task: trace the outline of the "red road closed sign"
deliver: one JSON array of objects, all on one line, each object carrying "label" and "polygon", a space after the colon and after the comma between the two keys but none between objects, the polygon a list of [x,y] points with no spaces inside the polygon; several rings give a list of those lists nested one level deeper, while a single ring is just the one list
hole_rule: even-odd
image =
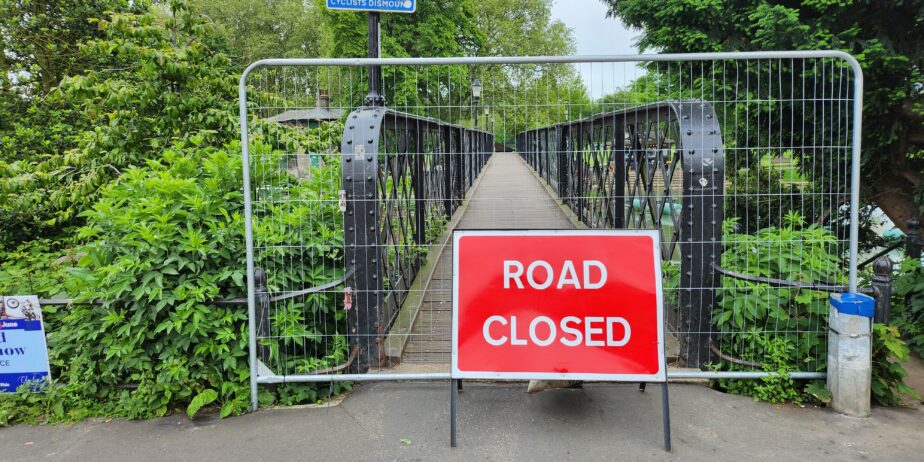
[{"label": "red road closed sign", "polygon": [[664,338],[659,235],[654,230],[481,231],[454,232],[452,377],[458,379],[479,378],[592,380],[664,382],[665,378]]}]

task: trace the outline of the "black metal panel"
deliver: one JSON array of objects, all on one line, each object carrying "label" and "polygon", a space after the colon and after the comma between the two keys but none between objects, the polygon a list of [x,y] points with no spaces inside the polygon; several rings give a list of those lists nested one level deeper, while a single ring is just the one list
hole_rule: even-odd
[{"label": "black metal panel", "polygon": [[[667,102],[600,114],[584,119],[531,130],[517,135],[521,155],[551,184],[555,181],[560,197],[589,228],[657,229],[661,232],[662,258],[667,261],[680,261],[680,291],[677,306],[669,307],[668,318],[683,341],[681,355],[689,367],[700,367],[712,360],[708,342],[712,330],[711,319],[718,281],[712,265],[721,262],[721,225],[723,217],[724,171],[721,135],[714,111],[709,104],[699,101]],[[556,169],[539,168],[535,160],[547,155],[556,155],[558,160]],[[544,152],[551,145],[530,140],[557,136],[556,152]]]},{"label": "black metal panel", "polygon": [[678,103],[681,136],[679,148],[682,154],[684,198],[682,206],[680,306],[687,315],[682,320],[682,331],[687,334],[686,341],[680,343],[684,349],[681,354],[693,366],[702,366],[712,361],[709,339],[712,329],[711,317],[716,301],[716,290],[720,281],[713,268],[721,265],[721,227],[724,215],[724,155],[720,130],[712,106],[703,102]]},{"label": "black metal panel", "polygon": [[341,148],[342,156],[342,183],[345,191],[346,207],[344,212],[345,264],[354,271],[347,284],[353,291],[353,307],[348,312],[348,323],[351,348],[359,347],[360,352],[354,364],[354,372],[362,372],[379,365],[382,357],[381,342],[383,335],[381,296],[382,288],[382,268],[378,250],[379,239],[377,187],[380,134],[385,109],[359,109],[349,116],[345,125]]}]

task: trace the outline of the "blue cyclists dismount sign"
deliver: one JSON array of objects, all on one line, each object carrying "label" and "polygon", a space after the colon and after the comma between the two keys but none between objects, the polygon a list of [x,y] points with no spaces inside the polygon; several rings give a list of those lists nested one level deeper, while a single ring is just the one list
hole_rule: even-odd
[{"label": "blue cyclists dismount sign", "polygon": [[327,0],[327,8],[335,10],[341,10],[364,11],[379,12],[412,13],[416,11],[416,0]]},{"label": "blue cyclists dismount sign", "polygon": [[37,296],[14,296],[0,297],[0,392],[13,392],[26,383],[33,383],[46,380],[49,375],[49,364],[42,315]]}]

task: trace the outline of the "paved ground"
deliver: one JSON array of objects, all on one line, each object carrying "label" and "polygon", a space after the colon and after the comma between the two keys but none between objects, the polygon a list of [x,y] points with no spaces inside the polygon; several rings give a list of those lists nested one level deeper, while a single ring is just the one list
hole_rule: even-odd
[{"label": "paved ground", "polygon": [[671,385],[674,452],[668,455],[661,447],[660,396],[657,386],[642,394],[631,384],[588,384],[584,390],[552,390],[533,395],[524,394],[524,384],[468,384],[460,397],[459,448],[449,448],[449,389],[446,383],[395,383],[361,385],[342,404],[324,408],[275,409],[223,420],[208,416],[193,423],[182,415],[147,421],[88,422],[63,426],[21,426],[0,430],[0,461],[53,460],[112,460],[116,461],[179,460],[493,460],[710,460],[920,460],[924,449],[924,414],[915,408],[876,409],[869,419],[846,418],[823,409],[757,403],[747,398],[722,394],[694,384]]}]

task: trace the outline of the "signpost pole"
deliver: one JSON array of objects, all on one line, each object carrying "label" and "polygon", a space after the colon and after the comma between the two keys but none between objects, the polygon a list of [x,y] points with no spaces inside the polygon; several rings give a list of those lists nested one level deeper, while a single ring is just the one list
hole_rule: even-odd
[{"label": "signpost pole", "polygon": [[[378,107],[385,106],[385,99],[382,93],[381,66],[377,65],[371,65],[368,70],[369,86],[369,91],[364,101],[364,105]],[[379,48],[380,12],[372,11],[368,13],[368,30],[367,53],[369,58],[375,59],[380,57]]]},{"label": "signpost pole", "polygon": [[451,420],[450,427],[450,441],[451,447],[456,447],[457,443],[457,436],[456,438],[457,430],[457,411],[458,389],[457,385],[458,381],[452,378],[450,381],[451,394],[450,407]]},{"label": "signpost pole", "polygon": [[662,392],[662,420],[664,444],[665,450],[671,453],[671,437],[670,422],[669,403],[668,382],[666,379],[662,384],[661,390]]}]

